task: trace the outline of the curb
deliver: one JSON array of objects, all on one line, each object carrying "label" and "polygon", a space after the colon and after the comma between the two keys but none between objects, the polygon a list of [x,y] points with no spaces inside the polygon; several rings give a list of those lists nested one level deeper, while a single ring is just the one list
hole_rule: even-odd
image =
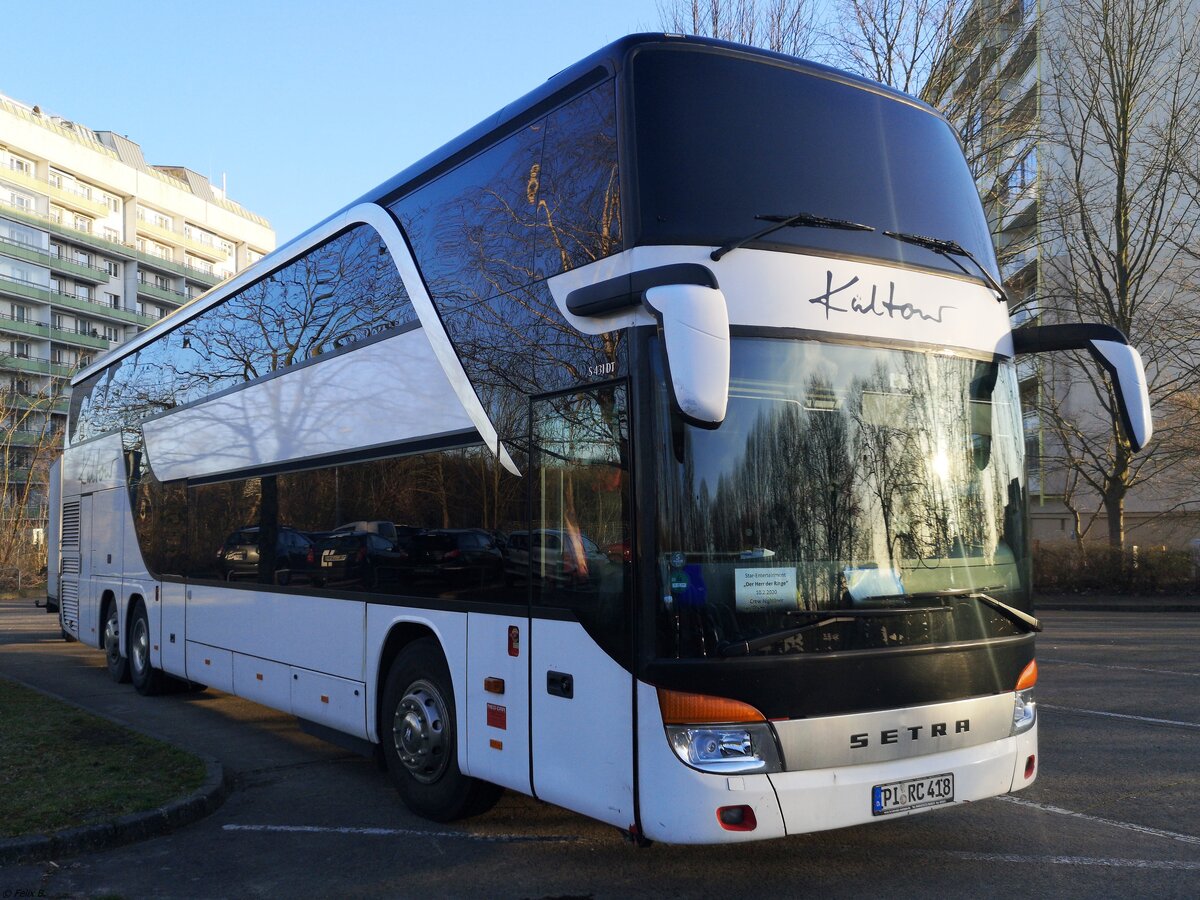
[{"label": "curb", "polygon": [[163,834],[195,822],[217,810],[230,792],[231,783],[219,761],[185,748],[160,736],[23,682],[18,679],[10,679],[18,684],[130,730],[177,748],[203,761],[206,769],[205,778],[201,786],[189,794],[153,809],[128,814],[114,820],[69,828],[47,834],[38,834],[0,839],[0,866],[41,861],[53,858],[115,847]]}]

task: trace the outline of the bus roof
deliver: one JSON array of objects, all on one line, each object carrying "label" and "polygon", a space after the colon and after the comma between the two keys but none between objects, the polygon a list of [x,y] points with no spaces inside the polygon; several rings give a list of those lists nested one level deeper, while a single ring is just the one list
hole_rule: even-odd
[{"label": "bus roof", "polygon": [[388,180],[317,223],[238,274],[188,302],[130,340],[108,352],[74,375],[71,384],[76,384],[180,325],[230,294],[273,272],[293,256],[297,247],[309,244],[309,235],[361,203],[386,204],[461,163],[509,133],[560,105],[589,87],[626,69],[636,54],[642,48],[668,46],[674,49],[721,52],[744,58],[755,58],[888,97],[922,110],[944,121],[940,113],[917,98],[870,80],[822,64],[763,49],[704,37],[659,33],[641,33],[622,37],[550,77],[542,84],[406,168]]}]

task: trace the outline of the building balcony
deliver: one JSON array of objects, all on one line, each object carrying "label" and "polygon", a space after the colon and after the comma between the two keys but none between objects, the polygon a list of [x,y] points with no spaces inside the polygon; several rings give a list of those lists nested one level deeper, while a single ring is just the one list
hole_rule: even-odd
[{"label": "building balcony", "polygon": [[7,408],[21,410],[33,410],[58,414],[65,414],[69,411],[70,397],[59,395],[52,396],[44,393],[34,393],[11,392],[6,394],[0,394]]},{"label": "building balcony", "polygon": [[8,164],[0,165],[0,179],[16,185],[45,195],[49,194],[49,184],[33,175],[17,169]]},{"label": "building balcony", "polygon": [[[111,348],[116,342],[111,342],[105,338],[95,329],[85,332],[78,329],[69,330],[51,327],[49,329],[49,336],[53,341],[79,347],[98,350],[105,352]],[[4,327],[1,322],[0,327]]]},{"label": "building balcony", "polygon": [[224,262],[229,259],[229,254],[224,248],[185,236],[183,240],[185,249],[193,255],[214,263]]},{"label": "building balcony", "polygon": [[33,262],[43,266],[49,266],[50,260],[48,252],[37,247],[0,235],[0,254],[15,258]]},{"label": "building balcony", "polygon": [[47,358],[20,354],[0,353],[0,370],[7,371],[13,371],[68,378],[78,370],[79,366],[55,362]]},{"label": "building balcony", "polygon": [[7,444],[14,447],[27,447],[43,445],[54,447],[60,446],[63,441],[63,433],[61,429],[50,429],[45,432],[35,431],[14,430],[0,436],[0,444]]},{"label": "building balcony", "polygon": [[0,332],[7,334],[35,337],[41,339],[46,339],[49,335],[50,329],[48,325],[31,319],[17,319],[8,314],[0,313]]},{"label": "building balcony", "polygon": [[94,284],[105,283],[111,279],[107,269],[80,262],[65,256],[50,253],[48,264],[53,271],[71,275],[74,279],[85,280]]},{"label": "building balcony", "polygon": [[9,166],[2,166],[0,170],[0,178],[49,197],[59,206],[96,217],[105,217],[110,211],[106,203],[92,199],[88,194],[80,190],[64,186],[60,187],[29,173],[23,172]]},{"label": "building balcony", "polygon": [[51,199],[56,204],[70,210],[99,218],[105,218],[111,211],[106,203],[92,199],[89,195],[81,191],[67,187],[59,187],[47,183],[41,190],[49,193]]},{"label": "building balcony", "polygon": [[139,325],[144,327],[158,320],[154,317],[147,316],[125,308],[112,306],[106,303],[87,299],[64,293],[52,292],[49,297],[55,306],[80,311],[93,316],[106,317],[117,321]]},{"label": "building balcony", "polygon": [[1000,266],[1002,281],[1006,283],[1016,279],[1037,262],[1038,254],[1036,247],[1026,247],[1003,257]]},{"label": "building balcony", "polygon": [[184,248],[195,256],[214,262],[223,262],[229,258],[229,254],[221,247],[199,241],[164,227],[139,218],[136,226],[138,233],[162,243],[172,246]]},{"label": "building balcony", "polygon": [[147,297],[176,306],[180,305],[188,299],[184,292],[169,288],[159,286],[151,282],[139,279],[137,290],[138,295]]},{"label": "building balcony", "polygon": [[50,231],[69,240],[82,242],[107,252],[124,261],[135,259],[140,263],[157,270],[183,276],[194,282],[209,288],[224,280],[224,276],[219,275],[182,263],[164,259],[136,249],[135,245],[116,242],[99,236],[90,231],[81,231],[67,224],[53,220],[46,214],[16,206],[0,198],[5,215]]},{"label": "building balcony", "polygon": [[44,286],[0,274],[0,295],[6,295],[45,302],[50,299],[51,292],[48,286]]}]

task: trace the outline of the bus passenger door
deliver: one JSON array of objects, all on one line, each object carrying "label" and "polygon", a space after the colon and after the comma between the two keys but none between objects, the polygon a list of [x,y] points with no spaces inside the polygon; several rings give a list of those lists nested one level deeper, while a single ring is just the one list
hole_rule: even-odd
[{"label": "bus passenger door", "polygon": [[631,583],[628,420],[625,385],[612,384],[556,394],[532,402],[531,527],[527,535],[530,577],[532,581],[530,692],[531,696],[533,784],[535,796],[625,829],[635,823],[633,771],[633,708]]}]

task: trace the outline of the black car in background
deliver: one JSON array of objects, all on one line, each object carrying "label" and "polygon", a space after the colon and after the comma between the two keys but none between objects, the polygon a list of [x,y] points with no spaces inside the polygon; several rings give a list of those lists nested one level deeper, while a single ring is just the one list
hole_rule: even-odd
[{"label": "black car in background", "polygon": [[[223,579],[228,581],[243,580],[259,580],[261,560],[259,526],[248,526],[231,533],[217,552],[217,569]],[[276,540],[273,583],[285,585],[306,574],[313,561],[313,542],[304,533],[289,527],[280,527],[276,534]]]},{"label": "black car in background", "polygon": [[377,533],[365,531],[338,531],[314,536],[313,561],[309,568],[309,577],[313,584],[319,586],[363,587],[373,589],[396,583],[408,565],[410,556],[404,549],[398,549],[393,543]]},{"label": "black car in background", "polygon": [[494,533],[481,529],[432,529],[419,532],[412,539],[409,570],[414,581],[436,581],[448,587],[460,588],[493,586],[503,581],[504,571],[504,556]]}]

